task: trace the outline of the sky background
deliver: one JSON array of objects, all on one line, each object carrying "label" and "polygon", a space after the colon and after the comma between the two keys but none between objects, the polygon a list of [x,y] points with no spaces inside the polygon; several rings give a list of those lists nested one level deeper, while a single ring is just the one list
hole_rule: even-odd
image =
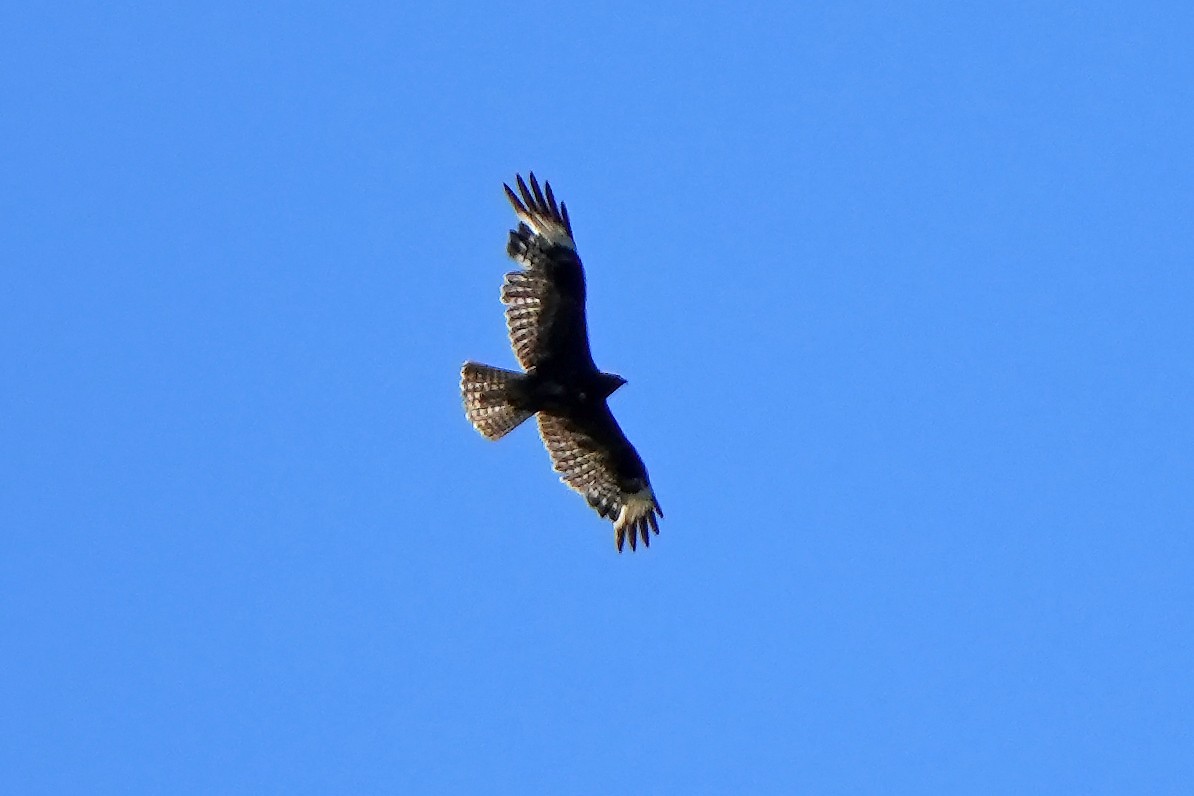
[{"label": "sky background", "polygon": [[[9,4],[0,14],[0,654],[0,790],[6,793],[984,793],[1187,794],[1194,779],[1194,14],[1190,3],[607,3],[531,3]],[[667,517],[648,551],[615,553],[611,527],[557,481],[533,426],[489,444],[464,421],[457,384],[464,359],[513,366],[498,299],[511,214],[500,184],[532,169],[568,203],[589,282],[591,336],[598,365],[630,380],[610,404],[647,464]]]}]

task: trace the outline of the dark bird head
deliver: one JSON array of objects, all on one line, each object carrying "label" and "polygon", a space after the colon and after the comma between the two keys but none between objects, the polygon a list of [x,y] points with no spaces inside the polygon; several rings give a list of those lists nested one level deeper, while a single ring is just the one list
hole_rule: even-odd
[{"label": "dark bird head", "polygon": [[602,399],[607,397],[623,385],[627,383],[626,379],[617,374],[601,373],[599,377],[600,390]]}]

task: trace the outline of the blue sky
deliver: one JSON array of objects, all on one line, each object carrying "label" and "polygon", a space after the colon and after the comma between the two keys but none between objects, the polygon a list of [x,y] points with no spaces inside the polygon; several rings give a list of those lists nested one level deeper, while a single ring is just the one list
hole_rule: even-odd
[{"label": "blue sky", "polygon": [[[111,2],[0,11],[1,248],[0,625],[0,785],[9,793],[1187,793],[1194,776],[1194,332],[1194,14],[1188,4],[605,4],[212,4],[187,8]],[[510,214],[500,183],[533,168],[568,203],[588,273],[591,335],[598,364],[630,380],[610,403],[649,467],[667,518],[649,551],[616,555],[610,528],[556,480],[533,427],[488,444],[464,421],[456,383],[465,358],[512,366],[498,300]]]}]

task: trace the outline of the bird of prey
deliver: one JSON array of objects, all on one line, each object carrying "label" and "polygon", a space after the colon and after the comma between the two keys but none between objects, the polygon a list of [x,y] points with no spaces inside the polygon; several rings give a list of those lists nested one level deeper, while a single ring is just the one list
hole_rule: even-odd
[{"label": "bird of prey", "polygon": [[532,172],[528,184],[516,175],[517,194],[506,184],[504,189],[520,224],[508,234],[507,254],[522,267],[505,275],[501,293],[511,345],[524,373],[466,361],[461,371],[461,389],[467,418],[482,436],[497,441],[534,414],[554,468],[564,483],[585,497],[598,514],[613,521],[617,551],[621,552],[627,538],[633,551],[639,539],[648,547],[650,530],[658,534],[657,517],[664,517],[643,462],[615,420],[605,400],[627,380],[596,368],[589,346],[585,308],[586,294],[585,279],[566,206],[556,201],[549,183],[540,186]]}]

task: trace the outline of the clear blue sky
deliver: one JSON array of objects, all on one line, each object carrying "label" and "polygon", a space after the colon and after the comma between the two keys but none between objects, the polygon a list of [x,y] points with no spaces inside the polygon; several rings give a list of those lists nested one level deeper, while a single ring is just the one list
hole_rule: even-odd
[{"label": "clear blue sky", "polygon": [[[957,4],[604,4],[305,4],[209,2],[183,10],[169,4],[12,5],[0,14],[0,286],[0,646],[0,790],[6,793],[982,793],[1187,794],[1194,777],[1194,14],[1189,3]],[[558,482],[532,426],[489,444],[465,422],[456,385],[465,358],[512,366],[498,300],[510,214],[500,183],[532,168],[568,202],[589,278],[591,336],[598,364],[629,379],[611,405],[645,460],[667,516],[650,550],[616,555],[610,527]]]}]

